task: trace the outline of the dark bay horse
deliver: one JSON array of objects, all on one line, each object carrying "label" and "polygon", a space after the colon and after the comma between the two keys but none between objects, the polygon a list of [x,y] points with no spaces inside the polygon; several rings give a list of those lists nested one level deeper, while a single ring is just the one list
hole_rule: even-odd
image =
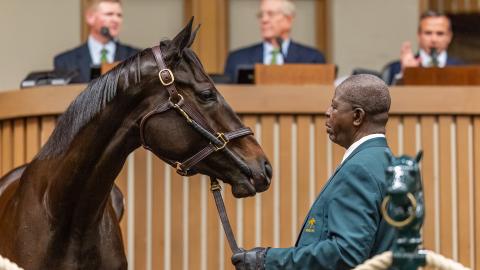
[{"label": "dark bay horse", "polygon": [[248,128],[244,127],[240,120],[217,90],[190,47],[197,31],[192,31],[192,21],[172,40],[161,41],[160,45],[143,51],[120,64],[108,73],[94,81],[75,99],[59,120],[56,128],[46,144],[24,170],[19,180],[6,187],[0,199],[0,254],[28,270],[61,269],[127,269],[127,263],[118,223],[109,196],[115,180],[130,153],[142,145],[163,160],[175,166],[178,172],[185,175],[200,173],[219,178],[231,185],[234,197],[246,197],[265,190],[269,187],[272,169],[265,155]]}]

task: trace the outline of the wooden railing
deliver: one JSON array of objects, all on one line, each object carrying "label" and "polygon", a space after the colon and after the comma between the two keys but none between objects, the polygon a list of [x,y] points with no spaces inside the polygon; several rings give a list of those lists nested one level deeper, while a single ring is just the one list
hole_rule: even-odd
[{"label": "wooden railing", "polygon": [[[253,130],[273,165],[274,176],[271,188],[266,192],[252,198],[237,200],[232,197],[229,187],[224,188],[226,203],[235,234],[240,244],[247,248],[258,246],[288,247],[293,244],[307,210],[322,186],[343,156],[344,150],[329,141],[324,128],[324,113],[333,96],[333,86],[232,86],[220,85],[219,89],[227,100]],[[394,153],[413,155],[420,149],[424,150],[422,169],[426,201],[426,218],[423,231],[425,247],[452,258],[473,269],[480,264],[480,170],[480,87],[396,87],[391,89],[393,103],[387,129],[387,138]],[[172,169],[144,150],[137,150],[129,158],[117,181],[126,196],[127,213],[121,224],[131,269],[231,269],[230,252],[224,238],[205,177],[195,176],[189,179],[176,175]],[[54,128],[57,117],[85,86],[51,87],[0,93],[0,174],[31,160]]]}]

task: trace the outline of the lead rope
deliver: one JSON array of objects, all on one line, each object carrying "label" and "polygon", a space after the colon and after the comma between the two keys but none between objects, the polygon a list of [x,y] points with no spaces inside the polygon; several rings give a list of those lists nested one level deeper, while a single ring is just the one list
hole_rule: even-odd
[{"label": "lead rope", "polygon": [[235,254],[241,251],[237,244],[236,240],[231,227],[226,210],[221,193],[221,187],[218,181],[215,177],[210,177],[211,183],[211,190],[213,194],[220,219],[232,253]]},{"label": "lead rope", "polygon": [[17,265],[6,258],[0,256],[0,270],[23,270],[23,268],[21,268]]},{"label": "lead rope", "polygon": [[[471,270],[468,268],[459,263],[445,257],[432,251],[427,250],[423,250],[422,253],[426,255],[426,266],[434,269],[443,270]],[[354,268],[353,270],[383,270],[388,269],[392,265],[393,255],[391,251],[387,251],[383,253],[375,256]]]}]

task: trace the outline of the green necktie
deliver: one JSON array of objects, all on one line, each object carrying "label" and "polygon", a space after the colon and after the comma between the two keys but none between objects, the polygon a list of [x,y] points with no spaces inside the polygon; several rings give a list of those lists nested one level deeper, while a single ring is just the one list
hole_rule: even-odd
[{"label": "green necktie", "polygon": [[100,61],[103,65],[103,63],[107,63],[108,61],[107,56],[108,50],[104,48],[102,48],[101,53]]},{"label": "green necktie", "polygon": [[276,48],[271,51],[272,56],[271,60],[270,65],[277,65],[278,61],[277,57],[280,52],[278,48]]}]

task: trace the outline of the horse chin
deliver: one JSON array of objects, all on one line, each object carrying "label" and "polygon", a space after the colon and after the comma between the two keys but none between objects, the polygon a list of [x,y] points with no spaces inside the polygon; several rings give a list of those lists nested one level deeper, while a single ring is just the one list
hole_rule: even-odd
[{"label": "horse chin", "polygon": [[244,182],[232,184],[232,193],[235,198],[243,198],[253,196],[256,194],[256,190],[254,185],[249,181],[242,181]]}]

